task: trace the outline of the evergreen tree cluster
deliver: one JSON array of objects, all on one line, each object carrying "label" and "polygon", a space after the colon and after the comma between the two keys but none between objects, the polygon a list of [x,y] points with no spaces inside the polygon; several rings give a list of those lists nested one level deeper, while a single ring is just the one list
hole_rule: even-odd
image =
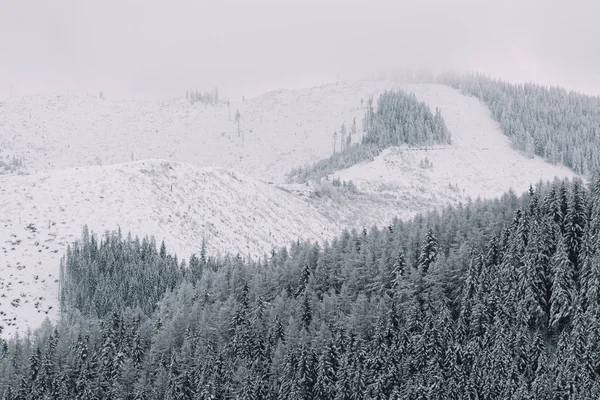
[{"label": "evergreen tree cluster", "polygon": [[334,154],[327,159],[322,160],[311,166],[298,167],[290,172],[287,177],[289,182],[304,183],[310,180],[318,180],[336,171],[347,168],[360,162],[373,159],[386,148],[406,144],[410,146],[431,146],[437,144],[449,144],[452,138],[438,109],[433,113],[426,104],[417,100],[414,94],[410,94],[400,91],[385,91],[378,99],[376,112],[373,108],[373,97],[369,98],[366,105],[367,109],[363,119],[363,128],[365,133],[360,142],[352,144],[352,135],[356,133],[355,122],[353,122],[352,129],[348,132],[344,123],[340,131],[340,151],[336,152],[337,132],[334,133]]},{"label": "evergreen tree cluster", "polygon": [[[600,179],[588,189],[579,182],[560,181],[539,186],[518,198],[510,193],[495,201],[481,201],[420,216],[409,222],[395,221],[388,228],[346,232],[324,245],[297,242],[254,261],[231,255],[212,260],[202,253],[178,264],[163,245],[158,251],[152,239],[123,238],[117,231],[100,240],[86,232],[66,255],[61,280],[63,295],[63,319],[56,327],[48,323],[31,336],[0,343],[0,394],[5,399],[236,399],[397,399],[533,399],[596,399],[600,397]],[[95,291],[76,288],[92,284],[96,273],[98,283],[107,274],[119,279],[105,280],[104,295],[120,298],[101,314],[91,305]],[[160,264],[164,292],[157,304],[145,285],[135,286],[132,281],[154,277]]]},{"label": "evergreen tree cluster", "polygon": [[287,183],[306,183],[310,181],[318,181],[336,172],[350,167],[364,161],[373,160],[381,152],[374,144],[368,144],[358,143],[342,151],[336,152],[326,159],[321,160],[312,165],[308,164],[302,167],[293,168],[286,177]]},{"label": "evergreen tree cluster", "polygon": [[516,148],[530,155],[536,155],[554,164],[561,163],[580,174],[590,176],[600,168],[600,97],[581,94],[556,87],[549,87],[533,84],[524,84],[516,85],[493,79],[480,74],[465,75],[448,73],[438,76],[438,82],[448,85],[478,98],[489,107],[494,117],[500,124],[502,130],[512,141]]},{"label": "evergreen tree cluster", "polygon": [[362,138],[363,143],[374,143],[379,149],[406,144],[413,146],[430,146],[436,144],[449,144],[452,139],[438,108],[434,114],[424,102],[419,102],[414,94],[409,94],[402,91],[386,91],[378,99],[376,113],[372,107],[372,98],[368,102],[368,108],[364,118],[366,135]]},{"label": "evergreen tree cluster", "polygon": [[216,86],[212,92],[207,92],[203,93],[198,90],[191,90],[186,92],[186,98],[192,103],[200,102],[204,104],[211,105],[218,105],[220,100],[219,96],[219,92]]},{"label": "evergreen tree cluster", "polygon": [[322,181],[315,185],[314,190],[311,194],[311,197],[316,198],[320,198],[327,197],[333,200],[338,201],[345,197],[350,198],[360,194],[360,192],[352,181],[343,181],[338,178],[334,178],[331,182],[326,176]]},{"label": "evergreen tree cluster", "polygon": [[17,157],[13,155],[14,156],[8,156],[4,159],[0,157],[0,175],[7,174],[18,173],[24,170],[24,164],[22,159]]},{"label": "evergreen tree cluster", "polygon": [[130,236],[124,241],[120,231],[115,234],[107,233],[100,242],[95,235],[90,235],[86,227],[81,241],[68,246],[65,259],[61,263],[60,271],[61,281],[61,310],[76,309],[85,314],[100,318],[104,318],[114,310],[124,308],[138,308],[146,314],[150,314],[166,291],[174,288],[181,279],[183,265],[178,264],[177,256],[167,255],[164,241],[158,251],[153,239],[144,238],[141,242],[137,237],[134,241]]}]

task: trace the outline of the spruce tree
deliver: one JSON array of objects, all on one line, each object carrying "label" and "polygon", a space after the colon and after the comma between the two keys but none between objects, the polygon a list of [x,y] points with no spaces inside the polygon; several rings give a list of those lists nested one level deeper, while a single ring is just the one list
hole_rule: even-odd
[{"label": "spruce tree", "polygon": [[429,266],[436,261],[438,254],[438,244],[437,239],[433,232],[433,231],[430,227],[425,237],[425,242],[423,246],[419,255],[418,262],[418,268],[420,272],[424,275],[428,274]]},{"label": "spruce tree", "polygon": [[551,265],[553,276],[552,294],[550,298],[551,307],[550,310],[550,327],[556,332],[561,332],[570,322],[574,298],[574,270],[567,253],[568,249],[564,239],[559,237],[555,253],[551,261]]}]

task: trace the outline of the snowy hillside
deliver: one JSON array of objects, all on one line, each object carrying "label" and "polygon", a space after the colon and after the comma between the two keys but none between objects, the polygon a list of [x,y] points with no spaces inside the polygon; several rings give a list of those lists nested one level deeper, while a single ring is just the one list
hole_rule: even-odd
[{"label": "snowy hillside", "polygon": [[304,200],[275,187],[220,168],[201,169],[188,165],[162,161],[144,161],[113,166],[77,168],[20,176],[0,176],[0,294],[0,324],[5,326],[5,334],[29,324],[38,322],[42,315],[56,316],[59,263],[68,243],[80,237],[84,223],[97,234],[120,227],[124,234],[154,235],[159,243],[163,238],[169,248],[186,258],[194,252],[198,252],[204,237],[210,254],[225,250],[258,257],[276,246],[283,246],[299,238],[315,240],[333,237],[341,229],[340,225],[319,214]]},{"label": "snowy hillside", "polygon": [[[367,100],[369,95],[383,91],[390,83],[376,81],[333,84],[299,90],[279,90],[245,101],[232,101],[229,110],[226,105],[206,106],[200,103],[191,104],[184,99],[158,102],[142,101],[112,101],[89,96],[79,96],[68,94],[57,96],[15,98],[0,104],[0,157],[11,155],[21,158],[29,172],[78,166],[121,163],[135,160],[159,158],[188,163],[198,166],[219,166],[243,172],[250,176],[267,181],[282,182],[286,173],[294,166],[316,161],[329,155],[332,150],[332,134],[344,121],[348,126],[356,116],[359,125],[364,112],[361,106],[361,99]],[[241,114],[240,137],[234,119],[237,109]]]},{"label": "snowy hillside", "polygon": [[[59,262],[68,243],[78,238],[85,223],[96,233],[121,227],[123,234],[153,235],[184,258],[197,251],[204,237],[210,253],[231,251],[255,257],[299,238],[313,240],[332,239],[343,229],[388,224],[394,217],[407,218],[415,213],[473,198],[497,196],[510,189],[525,191],[531,182],[575,175],[568,170],[526,157],[513,150],[486,108],[478,100],[441,85],[402,85],[392,82],[374,81],[331,85],[293,91],[275,91],[248,101],[231,104],[231,121],[227,106],[211,107],[180,100],[160,102],[120,102],[70,95],[13,99],[0,105],[0,160],[22,160],[28,175],[0,175],[0,322],[6,335],[37,325],[43,316],[56,317]],[[326,183],[318,186],[268,184],[264,181],[283,182],[286,173],[294,167],[325,158],[331,154],[332,132],[355,117],[360,128],[363,112],[360,100],[398,86],[412,92],[433,109],[439,108],[452,135],[453,145],[427,149],[389,148],[371,162],[359,164],[333,175],[356,184],[361,193],[343,193]],[[232,118],[238,108],[242,116],[243,144]],[[130,159],[169,159],[134,162]]]},{"label": "snowy hillside", "polygon": [[[355,117],[360,131],[364,109],[361,105],[371,94],[375,98],[386,89],[402,88],[415,93],[418,99],[427,103],[432,109],[439,108],[454,138],[452,148],[427,153],[418,151],[391,157],[392,150],[383,155],[378,163],[400,164],[396,167],[374,165],[370,167],[358,166],[343,177],[370,182],[371,187],[389,183],[385,170],[394,178],[398,169],[404,171],[399,182],[418,176],[421,183],[443,181],[445,187],[458,184],[461,194],[472,196],[496,196],[511,187],[517,189],[534,181],[572,174],[565,169],[549,166],[538,160],[529,160],[512,150],[485,106],[475,99],[443,85],[405,84],[388,81],[360,81],[326,85],[298,90],[278,90],[246,101],[232,102],[230,109],[225,105],[211,106],[180,100],[158,102],[144,101],[111,101],[89,96],[63,95],[59,96],[16,98],[0,104],[0,159],[7,161],[11,156],[21,159],[27,172],[90,165],[102,165],[157,158],[186,163],[202,167],[217,166],[228,168],[265,181],[282,182],[286,173],[294,167],[315,162],[329,156],[332,150],[332,134],[344,121],[348,126]],[[429,170],[419,169],[419,163],[426,156],[434,162],[434,168]],[[241,134],[238,138],[234,116],[238,108],[241,115]]]},{"label": "snowy hillside", "polygon": [[433,109],[439,108],[452,136],[452,144],[420,149],[401,147],[387,149],[372,162],[356,165],[333,175],[343,180],[352,180],[362,191],[397,196],[410,196],[414,198],[413,203],[426,202],[430,206],[441,205],[476,197],[489,198],[498,196],[512,188],[517,193],[525,192],[531,183],[558,178],[577,176],[574,172],[563,166],[550,165],[539,158],[531,158],[513,149],[508,138],[504,136],[488,109],[476,98],[463,95],[450,87],[433,84],[403,85],[405,90],[415,93],[417,99],[426,103]]}]

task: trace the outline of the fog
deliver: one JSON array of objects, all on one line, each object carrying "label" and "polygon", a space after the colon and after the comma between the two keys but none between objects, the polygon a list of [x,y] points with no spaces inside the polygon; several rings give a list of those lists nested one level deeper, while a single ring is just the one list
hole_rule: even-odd
[{"label": "fog", "polygon": [[465,70],[478,70],[513,81],[533,81],[561,86],[600,95],[600,27],[597,23],[600,7],[597,1],[507,0],[491,2],[480,0],[385,0],[362,1],[350,0],[204,0],[143,1],[105,0],[96,2],[70,1],[0,0],[0,97],[69,91],[96,93],[102,90],[108,98],[167,98],[183,95],[187,89],[209,90],[216,86],[231,97],[256,95],[279,87],[299,87],[333,81],[338,77],[353,78],[396,67]]}]

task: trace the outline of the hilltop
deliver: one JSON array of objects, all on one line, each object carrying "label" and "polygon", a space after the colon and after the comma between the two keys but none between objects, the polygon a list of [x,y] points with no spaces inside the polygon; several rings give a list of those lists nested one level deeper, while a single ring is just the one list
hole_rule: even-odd
[{"label": "hilltop", "polygon": [[[0,151],[22,160],[27,172],[93,165],[103,165],[158,158],[201,166],[218,166],[240,171],[252,177],[268,181],[283,182],[286,173],[294,166],[316,161],[331,153],[333,132],[345,121],[348,125],[355,117],[359,123],[364,111],[361,107],[361,98],[365,104],[368,96],[383,91],[388,85],[384,82],[350,82],[297,90],[279,90],[245,101],[232,101],[230,107],[222,103],[216,106],[193,103],[182,99],[159,101],[113,101],[96,97],[69,94],[15,98],[0,104]],[[239,137],[234,117],[237,109],[241,116]]]},{"label": "hilltop", "polygon": [[[514,150],[485,106],[479,100],[442,85],[377,81],[369,82],[349,82],[299,90],[281,90],[231,105],[231,121],[226,104],[214,107],[177,100],[161,102],[124,101],[116,102],[85,96],[68,95],[11,99],[0,106],[0,147],[4,155],[22,160],[18,173],[0,175],[0,251],[0,292],[0,321],[6,335],[38,325],[41,316],[57,317],[58,266],[68,243],[80,237],[84,224],[97,233],[120,228],[123,234],[153,235],[182,259],[199,252],[203,239],[210,254],[230,252],[256,258],[298,239],[322,242],[334,238],[344,229],[358,229],[389,225],[394,217],[405,219],[424,211],[469,201],[477,197],[493,198],[509,190],[524,192],[531,183],[576,175],[564,167],[553,166]],[[399,87],[416,95],[417,99],[439,109],[452,136],[452,144],[418,149],[403,146],[386,149],[375,159],[332,174],[326,182],[306,184],[283,184],[286,173],[295,167],[330,156],[333,131],[356,118],[359,127],[365,111],[360,102],[387,89]],[[233,116],[238,108],[242,116],[242,135],[238,138]],[[358,190],[345,190],[332,184],[335,179],[354,183]]]}]

